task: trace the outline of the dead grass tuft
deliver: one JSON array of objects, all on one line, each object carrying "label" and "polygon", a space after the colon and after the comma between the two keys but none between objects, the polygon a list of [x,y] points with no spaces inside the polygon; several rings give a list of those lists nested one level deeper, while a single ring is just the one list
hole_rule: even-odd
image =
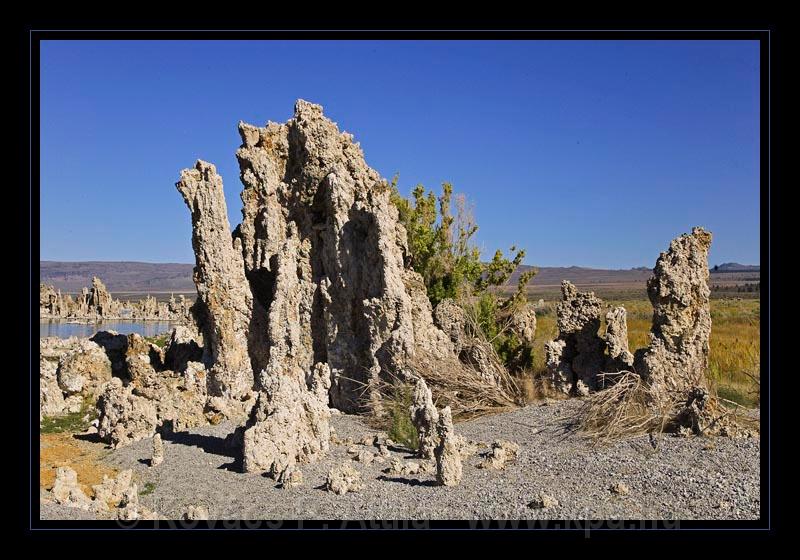
[{"label": "dead grass tuft", "polygon": [[598,443],[608,442],[641,435],[655,431],[663,431],[673,414],[673,408],[661,409],[652,407],[653,400],[648,384],[642,380],[640,376],[632,372],[626,371],[612,374],[602,374],[609,387],[586,398],[571,427],[583,431]]}]

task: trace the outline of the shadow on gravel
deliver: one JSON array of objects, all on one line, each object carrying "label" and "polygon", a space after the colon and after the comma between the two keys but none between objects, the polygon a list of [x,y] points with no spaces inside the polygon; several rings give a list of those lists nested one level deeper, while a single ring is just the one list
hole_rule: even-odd
[{"label": "shadow on gravel", "polygon": [[439,486],[436,482],[432,480],[428,480],[422,481],[418,479],[410,479],[406,478],[390,477],[383,475],[378,477],[377,476],[377,480],[400,483],[405,484],[411,486],[421,486],[428,487]]},{"label": "shadow on gravel", "polygon": [[225,438],[186,432],[176,432],[167,434],[167,433],[162,434],[162,438],[166,441],[177,444],[201,448],[204,452],[233,458],[237,455],[236,450],[227,443]]}]

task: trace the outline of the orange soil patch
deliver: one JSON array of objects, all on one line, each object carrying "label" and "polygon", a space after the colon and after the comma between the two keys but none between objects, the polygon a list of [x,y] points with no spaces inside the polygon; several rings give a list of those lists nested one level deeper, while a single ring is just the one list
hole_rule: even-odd
[{"label": "orange soil patch", "polygon": [[106,453],[103,444],[84,441],[76,439],[73,434],[64,433],[42,434],[40,438],[40,487],[47,490],[53,488],[57,467],[68,466],[76,471],[79,484],[88,496],[93,496],[92,485],[102,483],[104,474],[110,477],[116,476],[117,470],[102,463],[102,458]]}]

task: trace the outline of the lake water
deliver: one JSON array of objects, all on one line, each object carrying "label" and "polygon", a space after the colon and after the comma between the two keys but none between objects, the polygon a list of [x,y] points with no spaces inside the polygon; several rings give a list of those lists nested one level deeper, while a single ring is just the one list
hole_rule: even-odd
[{"label": "lake water", "polygon": [[85,324],[81,323],[70,323],[64,320],[52,320],[40,319],[40,338],[53,337],[68,338],[72,336],[81,337],[92,337],[96,332],[112,330],[122,334],[136,333],[148,337],[168,332],[178,323],[168,321],[111,320]]}]

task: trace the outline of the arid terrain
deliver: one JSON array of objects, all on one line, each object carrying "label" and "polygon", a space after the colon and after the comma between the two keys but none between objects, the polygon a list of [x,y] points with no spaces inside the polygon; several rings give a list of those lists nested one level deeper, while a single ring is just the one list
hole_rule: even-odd
[{"label": "arid terrain", "polygon": [[[600,272],[577,268],[538,271],[521,268],[525,250],[497,251],[488,263],[469,239],[478,229],[446,183],[439,198],[419,185],[408,199],[366,163],[360,146],[315,104],[298,99],[291,120],[259,127],[239,121],[242,222],[231,228],[221,176],[213,163],[201,160],[182,170],[175,186],[191,217],[195,296],[123,301],[113,293],[180,286],[186,270],[116,262],[108,285],[83,266],[49,265],[51,283],[40,284],[40,318],[47,321],[170,320],[170,331],[154,336],[100,330],[88,338],[40,337],[40,506],[43,519],[189,520],[243,518],[316,519],[527,519],[531,518],[756,519],[760,517],[760,312],[758,271],[728,264],[709,270],[708,256],[715,234],[698,225],[653,250],[653,268]],[[77,279],[85,283],[73,296],[65,288]]]},{"label": "arid terrain", "polygon": [[[650,437],[644,436],[597,448],[579,434],[568,432],[569,421],[580,401],[544,401],[517,410],[456,424],[459,433],[478,444],[475,453],[464,458],[464,475],[458,487],[437,486],[434,465],[418,460],[410,450],[393,445],[384,459],[373,442],[373,437],[385,442],[386,434],[370,429],[359,416],[337,415],[331,420],[338,440],[324,460],[304,468],[303,485],[286,490],[259,473],[242,473],[235,453],[226,447],[225,438],[236,426],[226,423],[164,437],[164,463],[151,469],[149,440],[113,452],[87,436],[74,442],[84,453],[72,464],[81,480],[98,483],[99,474],[131,469],[141,493],[139,502],[169,519],[180,519],[190,506],[206,506],[211,519],[674,519],[758,519],[760,502],[759,439]],[[324,489],[326,476],[331,467],[348,462],[361,471],[363,489],[339,497]],[[477,468],[490,443],[499,438],[520,443],[520,454],[501,471]],[[42,507],[43,518],[96,518],[94,514],[44,501]],[[393,461],[401,461],[403,466],[427,464],[426,473],[390,472]],[[351,448],[373,454],[380,462],[355,461]],[[554,499],[559,505],[535,507],[541,493]],[[356,443],[367,437],[369,445]]]}]

